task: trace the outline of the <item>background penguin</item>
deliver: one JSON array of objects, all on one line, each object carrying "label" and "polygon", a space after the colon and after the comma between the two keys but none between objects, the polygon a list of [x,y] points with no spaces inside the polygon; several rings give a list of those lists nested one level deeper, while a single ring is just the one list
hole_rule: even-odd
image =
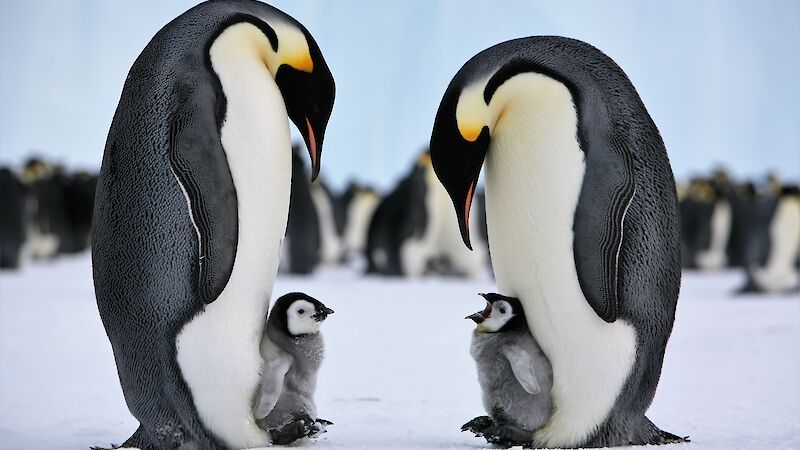
[{"label": "background penguin", "polygon": [[657,129],[627,76],[611,59],[587,43],[560,37],[532,37],[504,42],[477,54],[461,68],[447,88],[436,116],[431,141],[431,154],[438,177],[451,195],[465,243],[469,245],[469,209],[484,159],[486,163],[486,201],[489,241],[497,284],[500,291],[521,299],[532,334],[551,363],[553,371],[553,413],[546,425],[536,432],[534,444],[551,447],[604,446],[677,442],[683,440],[658,428],[644,416],[655,394],[666,345],[672,328],[680,283],[680,251],[679,218],[674,180],[663,143]]},{"label": "background penguin", "polygon": [[733,222],[732,209],[725,188],[714,180],[697,179],[691,181],[687,190],[687,195],[679,203],[681,217],[682,263],[683,267],[705,270],[714,270],[724,268],[728,263],[728,246]]},{"label": "background penguin", "polygon": [[319,231],[321,244],[320,251],[320,261],[324,264],[336,264],[340,262],[343,254],[343,250],[341,237],[337,228],[333,195],[322,179],[321,179],[311,186],[311,197],[314,203],[319,220]]},{"label": "background penguin", "polygon": [[59,206],[64,210],[65,226],[59,239],[59,254],[72,254],[81,252],[89,248],[91,224],[94,202],[94,196],[96,188],[97,176],[86,172],[80,172],[68,175],[62,173],[57,178],[63,193],[63,204]]},{"label": "background penguin", "polygon": [[0,269],[18,269],[25,263],[25,245],[27,238],[27,226],[26,221],[27,215],[28,193],[26,188],[16,174],[6,167],[1,167],[0,172],[0,213]]},{"label": "background penguin", "polygon": [[259,386],[262,361],[259,348],[288,214],[291,166],[290,120],[296,124],[308,147],[312,162],[312,177],[318,173],[324,133],[334,102],[334,81],[315,41],[301,24],[275,8],[255,1],[230,0],[201,3],[172,21],[157,33],[135,61],[127,77],[108,136],[96,193],[92,240],[93,272],[98,308],[114,352],[121,385],[128,407],[142,425],[124,445],[145,449],[190,448],[244,448],[266,446],[268,435],[255,424],[252,402]]},{"label": "background penguin", "polygon": [[263,374],[263,381],[256,405],[255,415],[260,426],[270,431],[271,443],[279,445],[286,445],[298,439],[315,435],[324,430],[331,422],[318,418],[313,396],[316,389],[317,373],[322,362],[324,350],[323,340],[319,330],[322,323],[333,311],[321,302],[303,293],[291,293],[283,296],[276,301],[269,316],[261,344],[261,352],[265,362]]},{"label": "background penguin", "polygon": [[734,243],[728,247],[728,254],[732,266],[746,269],[764,265],[768,257],[770,248],[769,235],[769,224],[778,202],[778,196],[767,189],[763,189],[750,181],[735,189],[735,194],[732,198],[733,222],[731,233],[731,239]]},{"label": "background penguin", "polygon": [[37,158],[32,158],[26,162],[22,174],[22,178],[29,190],[31,203],[30,208],[31,219],[28,228],[29,248],[33,259],[44,260],[52,259],[57,256],[66,225],[66,219],[63,206],[64,204],[63,191],[55,179],[56,167]]},{"label": "background penguin", "polygon": [[366,256],[368,264],[367,273],[395,276],[400,276],[404,275],[401,259],[401,247],[404,241],[421,236],[427,223],[427,213],[424,204],[426,186],[424,178],[424,168],[416,163],[409,174],[400,181],[395,189],[383,199],[376,209],[371,219],[367,235]]},{"label": "background penguin", "polygon": [[481,294],[488,302],[484,310],[466,317],[476,322],[477,326],[473,334],[470,352],[476,363],[484,407],[489,416],[476,417],[462,427],[462,431],[468,430],[486,438],[489,443],[504,446],[529,445],[534,431],[546,424],[551,412],[550,392],[552,385],[552,372],[549,362],[531,335],[522,306],[518,299],[495,294]]},{"label": "background penguin", "polygon": [[782,189],[770,219],[766,234],[769,242],[769,251],[765,260],[764,264],[748,268],[749,285],[747,290],[763,292],[785,292],[796,291],[800,286],[800,275],[796,264],[800,255],[800,189],[796,186],[787,186]]},{"label": "background penguin", "polygon": [[286,234],[281,261],[281,269],[290,273],[304,275],[312,273],[319,262],[320,244],[320,230],[318,214],[311,193],[311,186],[306,175],[305,166],[299,152],[299,146],[294,146],[292,154],[292,166],[290,203],[288,215]]},{"label": "background penguin", "polygon": [[338,204],[341,232],[343,239],[346,259],[350,259],[363,254],[365,250],[369,226],[373,215],[381,200],[380,195],[371,188],[354,183],[350,183],[345,192],[341,195]]},{"label": "background penguin", "polygon": [[[487,257],[485,245],[476,246],[476,251],[470,253],[462,246],[455,229],[455,219],[450,211],[450,201],[446,192],[437,181],[427,152],[424,152],[417,162],[411,174],[401,182],[397,189],[384,200],[373,217],[369,236],[376,239],[368,240],[368,256],[371,262],[370,267],[378,267],[377,273],[415,277],[421,276],[430,270],[474,277],[482,273]],[[401,207],[394,207],[391,202],[401,202],[409,202]],[[398,216],[384,215],[386,211],[396,211]],[[386,270],[380,270],[385,261]]]}]

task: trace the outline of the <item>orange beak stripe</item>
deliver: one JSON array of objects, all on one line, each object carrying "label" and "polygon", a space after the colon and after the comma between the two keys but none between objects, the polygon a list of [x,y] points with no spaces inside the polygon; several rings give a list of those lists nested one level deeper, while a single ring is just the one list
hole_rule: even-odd
[{"label": "orange beak stripe", "polygon": [[308,118],[306,117],[307,128],[308,132],[309,140],[309,150],[312,162],[312,166],[315,167],[317,166],[317,154],[316,141],[313,129]]},{"label": "orange beak stripe", "polygon": [[475,181],[472,181],[469,187],[466,199],[465,210],[465,224],[468,230],[469,225],[470,212],[473,196],[475,188]]}]

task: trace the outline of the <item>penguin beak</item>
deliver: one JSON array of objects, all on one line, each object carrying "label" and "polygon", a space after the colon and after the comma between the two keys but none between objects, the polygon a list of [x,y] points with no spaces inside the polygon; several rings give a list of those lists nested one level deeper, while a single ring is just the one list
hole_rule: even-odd
[{"label": "penguin beak", "polygon": [[312,316],[313,319],[319,322],[324,321],[327,317],[329,315],[334,313],[335,312],[331,309],[327,307],[323,306],[321,311],[320,311],[313,315]]},{"label": "penguin beak", "polygon": [[467,247],[472,251],[469,229],[469,216],[474,194],[477,186],[480,173],[490,142],[489,128],[484,126],[473,142],[467,140],[463,137],[455,124],[455,120],[448,121],[441,118],[441,108],[436,119],[430,145],[430,151],[432,163],[437,176],[444,187],[448,192],[454,205],[462,239]]},{"label": "penguin beak", "polygon": [[481,311],[465,317],[465,319],[469,319],[473,320],[477,324],[481,323],[490,317],[491,313],[491,304],[487,302],[485,309]]},{"label": "penguin beak", "polygon": [[319,143],[315,131],[308,117],[305,117],[306,127],[306,132],[303,137],[306,142],[306,146],[308,149],[311,160],[311,170],[312,168],[311,182],[315,181],[318,176],[320,171],[321,149],[321,138]]}]

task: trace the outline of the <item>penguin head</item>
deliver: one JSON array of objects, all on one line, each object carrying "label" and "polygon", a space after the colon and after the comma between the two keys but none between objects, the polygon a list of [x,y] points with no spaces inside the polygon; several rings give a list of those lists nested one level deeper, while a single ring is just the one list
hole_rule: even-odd
[{"label": "penguin head", "polygon": [[466,319],[471,319],[477,324],[476,329],[477,332],[491,333],[507,331],[526,327],[526,323],[523,308],[519,299],[494,293],[482,294],[480,294],[486,299],[487,303],[485,308],[481,311],[466,317]]},{"label": "penguin head", "polygon": [[[552,81],[562,85],[572,92],[572,82],[541,63],[548,54],[559,51],[564,60],[574,60],[574,54],[597,51],[586,44],[570,39],[551,36],[538,36],[507,41],[484,50],[473,57],[458,71],[446,89],[436,115],[430,142],[431,159],[437,176],[449,194],[454,204],[463,241],[472,250],[469,233],[469,217],[472,200],[476,190],[481,169],[497,130],[502,127],[503,118],[515,113],[518,105],[531,105],[530,98],[521,94],[520,88],[525,87],[528,93],[535,92],[542,94],[538,100],[541,114],[547,114],[548,105],[556,99],[548,89],[553,86]],[[582,67],[579,61],[575,63],[573,72],[581,71]],[[535,126],[536,116],[532,116],[531,126]],[[546,83],[537,82],[548,78]]]},{"label": "penguin head", "polygon": [[316,42],[307,30],[301,24],[294,22],[290,24],[277,23],[273,27],[276,33],[277,47],[274,58],[278,61],[270,64],[277,85],[284,99],[288,115],[302,135],[312,163],[312,182],[318,176],[324,135],[332,110],[335,96],[335,82]]},{"label": "penguin head", "polygon": [[332,111],[335,95],[335,84],[331,73],[315,40],[304,26],[283,12],[265,4],[258,4],[253,6],[260,11],[256,15],[242,14],[235,15],[229,20],[233,26],[246,25],[239,30],[245,41],[251,44],[260,60],[271,74],[282,95],[289,118],[299,130],[307,147],[312,162],[312,182],[319,173],[324,134]]},{"label": "penguin head", "polygon": [[328,315],[333,314],[333,310],[327,307],[320,301],[303,293],[291,293],[283,296],[278,299],[273,307],[268,320],[272,325],[277,327],[289,335],[295,337],[299,337],[305,335],[315,334],[319,332],[322,322],[326,319]]}]

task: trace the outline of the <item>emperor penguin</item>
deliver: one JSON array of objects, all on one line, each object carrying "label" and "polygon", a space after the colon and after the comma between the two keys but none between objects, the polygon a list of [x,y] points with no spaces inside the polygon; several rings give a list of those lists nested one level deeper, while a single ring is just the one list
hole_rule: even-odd
[{"label": "emperor penguin", "polygon": [[800,253],[800,189],[796,186],[789,185],[782,188],[770,219],[767,232],[769,245],[769,249],[765,263],[757,266],[747,268],[751,290],[770,293],[795,292],[800,288],[800,272],[796,266]]},{"label": "emperor penguin", "polygon": [[269,316],[261,343],[261,352],[264,359],[263,381],[256,402],[255,414],[258,424],[270,432],[270,439],[273,444],[285,445],[304,437],[311,437],[325,430],[331,422],[317,417],[317,411],[314,399],[318,371],[323,360],[324,346],[320,328],[323,322],[333,311],[318,300],[303,293],[291,293],[283,296],[276,301]]},{"label": "emperor penguin", "polygon": [[529,445],[534,431],[545,424],[550,415],[551,407],[550,393],[552,382],[552,373],[549,362],[531,335],[521,303],[518,299],[492,293],[480,295],[486,299],[486,307],[481,311],[466,317],[477,324],[473,334],[470,352],[476,363],[484,407],[489,416],[476,417],[462,427],[462,431],[471,431],[493,444],[506,446]]},{"label": "emperor penguin", "polygon": [[675,183],[662,138],[628,77],[609,57],[587,43],[562,37],[538,36],[507,41],[478,53],[459,70],[446,90],[436,116],[431,139],[431,155],[436,173],[453,200],[464,243],[470,247],[469,213],[481,169],[485,162],[486,215],[493,270],[500,291],[521,301],[532,334],[553,367],[552,395],[553,414],[532,437],[534,445],[550,447],[590,447],[676,442],[684,440],[661,430],[644,416],[654,396],[673,323],[680,283],[679,219]]},{"label": "emperor penguin", "polygon": [[267,4],[246,0],[223,0],[198,4],[163,27],[150,41],[130,69],[108,135],[96,192],[92,238],[93,276],[99,312],[111,343],[126,404],[141,425],[123,445],[149,449],[198,448],[206,449],[262,447],[268,445],[268,433],[256,426],[253,401],[261,382],[262,359],[259,348],[287,222],[291,171],[290,120],[296,124],[310,152],[313,179],[318,173],[325,129],[334,104],[334,81],[319,48],[307,29],[293,18]]}]

